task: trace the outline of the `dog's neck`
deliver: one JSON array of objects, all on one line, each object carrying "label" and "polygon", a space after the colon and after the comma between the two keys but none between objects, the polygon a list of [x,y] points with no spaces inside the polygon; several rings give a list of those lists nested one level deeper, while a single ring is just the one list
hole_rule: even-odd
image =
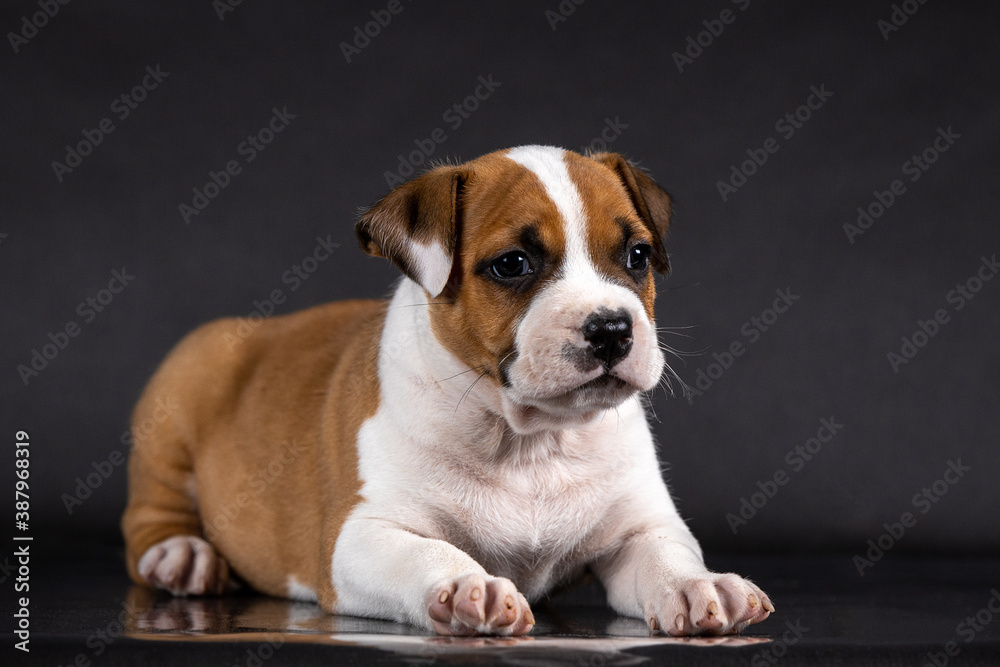
[{"label": "dog's neck", "polygon": [[[439,442],[451,442],[467,451],[469,447],[477,448],[487,460],[507,459],[524,462],[559,454],[568,442],[575,440],[579,431],[609,415],[611,419],[617,419],[614,410],[597,410],[573,417],[547,415],[534,408],[513,405],[493,379],[472,368],[431,335],[430,309],[436,307],[422,288],[405,277],[399,284],[390,302],[379,355],[380,376],[402,378],[399,386],[381,387],[382,399],[409,415],[411,424],[413,411],[418,411],[420,428],[413,435],[427,434]],[[385,372],[390,365],[393,373]]]}]

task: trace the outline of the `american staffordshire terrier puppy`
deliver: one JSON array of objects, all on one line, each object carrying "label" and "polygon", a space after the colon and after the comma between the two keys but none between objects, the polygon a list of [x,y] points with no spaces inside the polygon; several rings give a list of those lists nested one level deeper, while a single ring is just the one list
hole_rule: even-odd
[{"label": "american staffordshire terrier puppy", "polygon": [[668,193],[617,153],[583,155],[548,146],[521,146],[461,164],[439,166],[395,189],[363,214],[355,230],[365,252],[391,260],[405,275],[389,301],[359,300],[333,303],[265,320],[245,339],[237,337],[240,320],[224,319],[204,325],[182,340],[154,374],[136,409],[133,423],[141,423],[164,396],[180,405],[151,434],[136,441],[129,460],[129,502],[122,521],[130,575],[137,582],[184,596],[224,592],[239,580],[266,594],[316,602],[326,611],[407,622],[444,635],[529,633],[535,622],[528,604],[589,569],[602,581],[612,608],[669,635],[728,634],[765,619],[774,608],[764,592],[745,578],[707,571],[697,542],[677,512],[660,472],[641,394],[658,386],[665,366],[654,323],[654,272],[668,272],[663,240],[672,213]]}]

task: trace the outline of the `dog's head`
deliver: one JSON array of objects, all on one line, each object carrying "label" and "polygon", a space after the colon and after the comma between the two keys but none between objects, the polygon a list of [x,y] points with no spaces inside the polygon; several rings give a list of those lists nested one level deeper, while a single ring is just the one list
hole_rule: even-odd
[{"label": "dog's head", "polygon": [[667,272],[669,263],[662,243],[672,212],[668,193],[617,153],[601,153],[589,157],[552,147],[526,146],[493,153],[457,166],[440,166],[397,188],[363,214],[356,231],[365,252],[389,259],[425,290],[435,305],[429,314],[434,336],[455,356],[490,379],[501,393],[503,414],[516,432],[526,433],[590,418],[599,411],[617,406],[639,391],[655,387],[665,365],[654,327],[654,271]]}]

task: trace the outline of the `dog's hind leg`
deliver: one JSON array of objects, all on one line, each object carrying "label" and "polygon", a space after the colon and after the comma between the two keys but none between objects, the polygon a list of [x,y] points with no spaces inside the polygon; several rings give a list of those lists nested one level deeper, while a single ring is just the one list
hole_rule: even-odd
[{"label": "dog's hind leg", "polygon": [[129,459],[129,479],[128,502],[121,524],[125,540],[128,572],[136,583],[167,590],[176,595],[194,595],[223,592],[229,583],[229,568],[224,558],[203,538],[191,457],[181,421],[171,408],[171,396],[157,395],[155,380],[137,405],[132,422],[133,443]]}]

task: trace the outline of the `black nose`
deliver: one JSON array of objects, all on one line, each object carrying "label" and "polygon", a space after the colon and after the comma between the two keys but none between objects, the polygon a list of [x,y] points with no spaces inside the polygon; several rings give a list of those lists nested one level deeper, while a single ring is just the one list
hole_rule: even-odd
[{"label": "black nose", "polygon": [[590,345],[590,350],[593,356],[603,363],[609,369],[616,363],[628,354],[632,345],[632,320],[626,311],[622,310],[615,311],[603,310],[592,314],[585,320],[582,330],[584,338]]}]

